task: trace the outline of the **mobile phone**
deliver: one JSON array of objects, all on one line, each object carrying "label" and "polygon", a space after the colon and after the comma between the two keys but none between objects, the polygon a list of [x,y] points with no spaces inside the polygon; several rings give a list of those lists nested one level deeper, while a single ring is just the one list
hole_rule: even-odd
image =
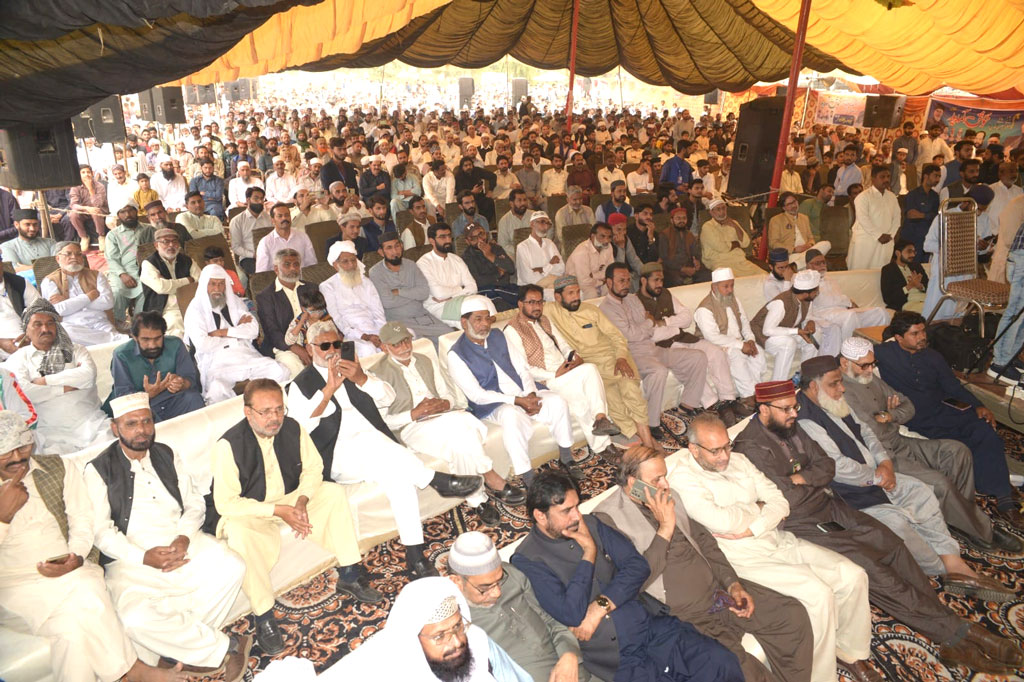
[{"label": "mobile phone", "polygon": [[45,563],[50,564],[61,564],[65,562],[69,558],[70,554],[66,553],[61,555],[49,558],[45,560]]},{"label": "mobile phone", "polygon": [[955,409],[959,411],[966,411],[972,407],[969,403],[953,398],[947,398],[942,401],[942,403]]},{"label": "mobile phone", "polygon": [[576,354],[575,350],[571,350],[567,358],[566,363],[566,364],[570,364],[574,361]]},{"label": "mobile phone", "polygon": [[827,521],[816,524],[816,527],[823,533],[827,534],[831,532],[840,532],[846,530],[843,526],[837,522],[833,521]]},{"label": "mobile phone", "polygon": [[355,361],[355,346],[353,341],[343,341],[340,350],[340,357],[344,360]]},{"label": "mobile phone", "polygon": [[707,612],[712,614],[722,611],[728,608],[735,608],[739,609],[745,607],[745,599],[743,606],[738,605],[736,601],[726,592],[720,589],[714,591],[712,605]]},{"label": "mobile phone", "polygon": [[655,487],[637,478],[629,492],[629,496],[641,503],[646,503],[647,499],[645,495],[645,490],[649,490],[652,498],[656,496],[658,489]]}]

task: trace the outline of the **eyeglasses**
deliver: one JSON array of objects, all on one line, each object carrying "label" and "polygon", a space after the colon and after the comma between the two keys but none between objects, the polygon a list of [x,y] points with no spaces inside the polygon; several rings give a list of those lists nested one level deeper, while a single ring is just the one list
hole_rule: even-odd
[{"label": "eyeglasses", "polygon": [[860,363],[852,361],[854,365],[858,366],[861,370],[869,370],[874,368],[877,366],[877,362],[873,361],[874,362]]},{"label": "eyeglasses", "polygon": [[450,639],[457,639],[463,635],[471,624],[470,621],[464,619],[453,627],[429,636],[419,635],[419,637],[427,639],[435,646],[441,646]]},{"label": "eyeglasses", "polygon": [[502,567],[502,574],[498,581],[483,586],[479,586],[471,582],[467,578],[466,582],[472,586],[479,594],[484,595],[488,594],[496,588],[501,586],[508,580],[508,572]]},{"label": "eyeglasses", "polygon": [[278,407],[266,408],[262,410],[257,410],[250,407],[249,409],[256,414],[263,418],[280,415],[281,416],[287,415],[289,409],[285,406]]},{"label": "eyeglasses", "polygon": [[725,444],[716,448],[708,448],[698,443],[691,441],[694,446],[698,447],[707,452],[711,455],[716,457],[728,454],[732,452],[734,442],[730,440]]},{"label": "eyeglasses", "polygon": [[331,342],[325,342],[316,344],[318,348],[322,351],[326,351],[332,348],[336,350],[342,348],[343,341],[339,340]]},{"label": "eyeglasses", "polygon": [[791,406],[780,406],[769,403],[764,403],[770,407],[777,409],[785,413],[793,412],[794,414],[799,413],[801,409],[801,405],[798,403]]}]

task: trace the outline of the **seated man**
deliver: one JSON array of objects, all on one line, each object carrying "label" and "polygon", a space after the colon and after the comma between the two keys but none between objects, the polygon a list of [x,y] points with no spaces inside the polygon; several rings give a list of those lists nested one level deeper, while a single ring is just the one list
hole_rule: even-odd
[{"label": "seated man", "polygon": [[303,290],[316,290],[315,285],[300,282],[301,266],[301,255],[291,248],[282,248],[274,256],[275,281],[255,296],[260,327],[264,335],[261,351],[266,357],[272,357],[288,369],[292,378],[310,363],[310,359],[305,349],[305,344],[289,344],[286,337],[294,321],[301,315],[300,294]]},{"label": "seated man", "polygon": [[735,654],[713,639],[698,632],[694,626],[669,615],[652,616],[638,598],[652,571],[628,539],[593,515],[582,515],[578,508],[580,497],[571,479],[555,472],[544,472],[531,484],[526,505],[533,528],[511,556],[511,563],[528,577],[540,606],[571,631],[580,642],[584,665],[591,674],[604,680],[629,680],[634,682],[679,681],[699,679],[717,682],[743,682],[744,674]]},{"label": "seated man", "polygon": [[458,407],[455,392],[447,379],[426,355],[412,353],[412,333],[401,322],[391,321],[381,329],[380,336],[386,355],[369,368],[370,372],[393,389],[396,398],[381,412],[388,427],[411,450],[436,456],[447,462],[450,470],[459,475],[483,477],[486,486],[465,499],[484,523],[494,526],[500,523],[500,512],[488,499],[488,494],[511,506],[517,506],[525,502],[525,492],[506,483],[505,478],[496,472],[490,459],[484,452],[484,444],[487,434],[487,427],[470,413]]},{"label": "seated man", "polygon": [[113,318],[119,323],[123,322],[130,308],[133,314],[142,310],[144,305],[143,288],[140,282],[140,264],[138,258],[138,246],[154,242],[154,230],[151,225],[139,223],[137,211],[133,205],[127,205],[117,211],[118,225],[107,234],[104,253],[108,269],[107,275],[113,294]]},{"label": "seated man", "polygon": [[41,282],[40,291],[43,297],[48,299],[62,319],[64,326],[72,340],[85,346],[124,341],[126,337],[115,329],[115,321],[113,317],[113,293],[106,278],[89,267],[78,242],[61,242],[58,246],[56,258],[59,267]]},{"label": "seated man", "polygon": [[274,594],[269,575],[280,555],[281,533],[285,526],[299,538],[308,538],[336,556],[339,566],[336,590],[361,602],[379,602],[384,596],[370,586],[359,564],[361,558],[345,488],[323,480],[323,462],[309,434],[293,419],[285,415],[284,397],[280,385],[269,379],[254,379],[247,385],[244,396],[244,419],[228,429],[212,448],[212,489],[207,501],[207,516],[203,530],[221,539],[246,562],[242,588],[255,613],[255,639],[265,655],[274,656],[285,650],[285,642],[274,615]]},{"label": "seated man", "polygon": [[357,360],[341,358],[342,337],[332,322],[316,322],[307,333],[307,348],[313,361],[288,387],[288,401],[291,414],[309,436],[319,455],[322,480],[348,484],[364,481],[378,484],[388,498],[402,543],[405,547],[407,567],[417,578],[438,573],[425,553],[418,490],[431,486],[443,497],[462,498],[477,492],[484,484],[480,475],[451,475],[431,470],[408,448],[400,445],[379,413],[396,400],[396,392],[382,380],[366,375]]},{"label": "seated man", "polygon": [[737,221],[728,217],[728,207],[722,199],[714,199],[708,204],[711,217],[700,229],[699,240],[705,266],[712,270],[721,267],[730,267],[738,276],[759,275],[763,272],[756,264],[748,260],[744,249],[750,245],[750,237]]},{"label": "seated man", "polygon": [[768,222],[768,245],[769,249],[781,248],[793,254],[795,260],[804,252],[813,247],[823,253],[827,253],[831,246],[830,242],[818,242],[813,235],[809,217],[800,211],[800,202],[796,194],[789,192],[782,192],[779,196],[779,205],[783,208],[782,212],[775,215]]},{"label": "seated man", "polygon": [[817,355],[836,355],[841,344],[840,329],[832,325],[822,323],[820,331],[814,320],[810,320],[810,305],[819,292],[820,274],[813,270],[802,270],[794,276],[792,286],[767,302],[751,322],[751,327],[758,345],[774,358],[772,379],[776,381],[792,377],[791,368],[794,356],[799,349],[801,362]]},{"label": "seated man", "polygon": [[[400,322],[414,331],[418,337],[436,338],[449,332],[453,329],[427,310],[433,288],[421,268],[426,256],[420,258],[418,262],[403,258],[404,247],[396,231],[388,231],[381,236],[379,252],[383,259],[369,269],[369,278],[376,288],[387,320]],[[454,254],[448,254],[447,259],[458,259]]]},{"label": "seated man", "polygon": [[[864,570],[842,555],[799,538],[779,527],[789,513],[789,504],[778,489],[739,452],[734,452],[724,424],[715,415],[705,414],[694,418],[688,429],[689,451],[667,479],[674,492],[686,500],[685,514],[717,538],[718,547],[739,576],[798,599],[809,615],[814,636],[814,658],[811,677],[815,682],[834,682],[836,678],[836,659],[859,682],[882,681],[866,661],[871,655],[871,617],[868,599],[868,578]],[[653,497],[648,504],[652,511],[658,511],[658,499]],[[656,477],[652,482],[659,488],[661,483]]]},{"label": "seated man", "polygon": [[221,631],[241,586],[246,567],[240,557],[201,529],[206,517],[206,504],[183,460],[169,447],[156,441],[154,422],[147,393],[133,393],[112,399],[112,431],[118,439],[86,465],[84,475],[96,531],[94,545],[100,552],[107,585],[115,609],[140,654],[154,664],[166,658],[193,667],[212,669],[223,667],[226,680],[240,679],[247,667],[251,638],[247,635],[228,635]]},{"label": "seated man", "polygon": [[32,305],[40,296],[36,288],[23,277],[3,270],[0,274],[0,360],[5,360],[25,343],[22,320],[22,316],[26,306]]},{"label": "seated man", "polygon": [[156,250],[140,264],[140,280],[142,285],[144,298],[144,310],[160,313],[166,321],[169,334],[180,337],[184,335],[183,313],[179,305],[177,291],[199,280],[201,270],[196,263],[182,251],[178,237],[172,230],[164,228],[157,232],[155,244]]},{"label": "seated man", "polygon": [[833,357],[824,356],[806,361],[801,365],[800,426],[837,464],[831,489],[852,507],[876,518],[900,537],[923,570],[930,575],[945,575],[945,588],[951,592],[972,594],[976,590],[1002,594],[997,601],[1012,599],[1016,596],[1005,591],[999,583],[980,577],[960,558],[958,542],[951,537],[934,494],[927,485],[911,476],[896,473],[889,455],[867,424],[856,418],[843,398],[844,389],[839,362]]},{"label": "seated man", "polygon": [[551,288],[555,279],[565,273],[565,266],[557,247],[549,237],[552,229],[551,222],[546,213],[542,211],[535,211],[531,216],[531,235],[516,246],[516,268],[518,285],[536,284],[547,290]]},{"label": "seated man", "polygon": [[186,679],[180,663],[170,669],[157,669],[142,663],[117,617],[95,556],[91,556],[94,534],[92,510],[80,471],[55,455],[33,455],[34,436],[20,416],[4,410],[0,414],[0,557],[4,569],[0,577],[0,602],[6,612],[3,626],[22,633],[43,637],[50,642],[50,662],[55,678],[67,682],[87,682],[125,679],[129,682],[168,682]]},{"label": "seated man", "polygon": [[1024,656],[1016,646],[978,626],[961,619],[938,600],[929,581],[901,540],[880,522],[853,508],[838,496],[830,494],[836,464],[797,423],[798,405],[793,382],[786,380],[759,384],[756,390],[758,411],[735,441],[734,447],[782,491],[791,509],[785,527],[797,537],[842,554],[863,568],[869,576],[869,600],[876,606],[931,639],[938,647],[938,657],[947,665],[962,664],[979,671],[996,671],[1024,664]]},{"label": "seated man", "polygon": [[111,371],[113,383],[110,399],[142,391],[147,394],[153,421],[158,423],[202,408],[205,404],[199,388],[199,375],[194,361],[180,337],[168,335],[166,321],[155,311],[136,313],[131,324],[131,340],[115,348],[111,360]]},{"label": "seated man", "polygon": [[182,225],[168,220],[168,214],[162,202],[158,200],[145,205],[144,208],[148,222],[153,229],[154,234],[161,229],[165,228],[174,230],[177,234],[179,239],[179,243],[183,244],[192,239],[191,235],[187,229]]},{"label": "seated man", "polygon": [[[584,362],[544,314],[543,290],[536,285],[525,285],[521,290],[518,315],[509,321],[503,332],[509,344],[527,360],[529,371],[535,382],[541,382],[565,400],[572,415],[583,431],[591,451],[605,456],[610,460],[618,456],[618,452],[611,444],[610,436],[620,435],[621,431],[608,416],[608,409],[603,382],[599,371],[594,364]],[[574,276],[564,275],[556,281],[556,290],[563,291],[568,286],[577,286]]]},{"label": "seated man", "polygon": [[929,439],[902,435],[900,427],[915,416],[915,405],[874,374],[875,358],[872,344],[866,339],[855,337],[844,341],[839,362],[844,375],[845,399],[858,419],[868,424],[889,453],[896,472],[910,475],[927,483],[937,497],[946,522],[968,543],[984,551],[997,549],[1018,553],[1022,548],[1020,540],[995,525],[976,503],[971,449],[956,439]]},{"label": "seated man", "polygon": [[[515,238],[515,233],[517,229],[530,227],[532,212],[528,213],[529,203],[525,191],[520,188],[515,188],[508,193],[509,211],[499,218],[497,229],[497,244],[504,252],[514,251],[516,245]],[[479,225],[488,232],[485,225]]]},{"label": "seated man", "polygon": [[863,327],[883,326],[889,323],[890,313],[882,307],[860,307],[842,292],[835,282],[827,277],[827,264],[824,255],[814,247],[805,252],[808,269],[817,271],[820,275],[819,291],[811,305],[811,315],[814,319],[837,326],[841,331],[842,339],[851,338],[856,329]]},{"label": "seated man", "polygon": [[[810,681],[812,677],[812,629],[806,612],[799,602],[753,582],[742,582],[708,530],[688,517],[679,494],[669,488],[664,457],[652,449],[634,446],[625,452],[617,467],[617,490],[594,509],[594,516],[629,539],[651,566],[651,575],[645,583],[647,594],[668,606],[671,615],[691,624],[704,635],[715,638],[737,656],[747,682],[768,681],[781,682]],[[745,632],[752,634],[764,649],[772,671],[743,649],[740,641]],[[728,608],[719,609],[716,600],[721,592],[728,594],[732,601]],[[834,646],[829,661],[833,681],[835,677]],[[640,497],[629,493],[636,488],[644,490]],[[698,418],[715,418],[707,413]]]},{"label": "seated man", "polygon": [[[175,219],[176,224],[183,225],[193,239],[197,239],[209,236],[223,235],[224,231],[223,224],[218,216],[207,213],[205,202],[202,192],[194,190],[186,195],[186,210],[178,214]],[[218,207],[223,211],[222,207]]]},{"label": "seated man", "polygon": [[281,249],[290,249],[299,254],[301,268],[316,264],[317,260],[310,238],[303,232],[291,229],[291,209],[287,204],[278,203],[271,207],[269,213],[274,228],[259,241],[256,250],[255,272],[263,272],[273,270],[275,256]]},{"label": "seated man", "polygon": [[747,408],[737,400],[737,392],[731,375],[729,359],[723,349],[707,340],[686,331],[693,323],[693,313],[674,296],[664,284],[664,275],[661,263],[653,262],[644,264],[641,270],[641,278],[637,296],[653,323],[652,338],[656,345],[663,348],[683,348],[699,351],[707,357],[707,379],[705,383],[701,403],[704,408],[717,410],[730,425],[753,413],[753,408]]},{"label": "seated man", "polygon": [[538,389],[530,373],[526,358],[509,345],[503,333],[493,327],[495,311],[493,305],[486,297],[477,295],[464,298],[462,305],[462,319],[463,333],[448,351],[449,375],[466,396],[470,410],[477,418],[489,420],[503,426],[503,443],[512,463],[514,473],[522,476],[528,485],[534,475],[529,450],[529,441],[536,421],[548,425],[558,446],[560,463],[574,478],[583,479],[585,474],[574,462],[571,448],[574,442],[569,411],[566,401],[553,391]]},{"label": "seated man", "polygon": [[477,625],[536,681],[574,679],[580,682],[590,682],[591,676],[583,666],[579,643],[569,629],[541,608],[527,578],[519,569],[502,561],[491,538],[479,531],[466,531],[457,537],[450,550],[448,562],[449,578],[458,587],[469,606],[471,622]]},{"label": "seated man", "polygon": [[897,311],[904,310],[921,313],[923,308],[929,279],[921,264],[916,261],[916,248],[913,242],[898,237],[895,241],[893,261],[882,267],[880,272],[882,297],[887,307]]},{"label": "seated man", "polygon": [[458,328],[460,315],[461,301],[467,296],[477,294],[477,284],[466,263],[461,257],[455,254],[452,229],[444,223],[436,223],[428,228],[427,236],[432,249],[421,257],[416,263],[426,280],[430,294],[423,303],[423,307],[435,317],[452,327]]},{"label": "seated man", "polygon": [[518,299],[518,290],[516,276],[515,263],[502,247],[493,241],[488,231],[477,225],[467,229],[466,238],[467,247],[461,256],[477,286],[477,293],[486,296],[495,302],[496,308],[510,309]]},{"label": "seated man", "polygon": [[[228,261],[224,250],[221,246],[211,245],[204,248],[202,259],[205,264],[215,264],[225,268],[231,282],[230,286],[237,296],[244,298],[246,293],[245,287],[241,283],[240,279],[234,268],[234,263]],[[195,278],[198,279],[198,273]]]},{"label": "seated man", "polygon": [[665,286],[672,287],[709,281],[711,273],[701,262],[700,246],[695,236],[689,229],[691,205],[685,205],[673,208],[670,213],[671,226],[660,232],[656,238],[658,258],[664,267],[665,275]]},{"label": "seated man", "polygon": [[630,353],[638,368],[642,379],[646,381],[644,391],[647,398],[649,415],[652,422],[661,412],[668,374],[672,373],[683,387],[679,407],[684,413],[691,416],[698,411],[707,379],[708,360],[705,354],[698,350],[680,348],[664,348],[656,344],[653,336],[654,324],[637,295],[630,293],[630,274],[626,265],[614,262],[606,271],[606,281],[609,293],[599,308],[626,339]]},{"label": "seated man", "polygon": [[604,273],[606,269],[614,260],[614,250],[611,245],[612,229],[607,223],[600,222],[594,224],[591,229],[590,238],[580,243],[569,256],[566,263],[566,274],[575,277],[579,283],[583,300],[605,296],[607,292],[605,286]]},{"label": "seated man", "polygon": [[764,277],[763,290],[766,301],[770,301],[780,294],[792,287],[792,280],[796,270],[792,264],[789,252],[781,248],[769,250],[768,259],[770,270]]},{"label": "seated man", "polygon": [[50,303],[41,298],[25,308],[23,315],[24,333],[30,343],[20,348],[5,361],[4,367],[10,371],[38,412],[36,433],[41,449],[57,454],[69,454],[100,440],[110,440],[107,416],[102,411],[96,388],[97,371],[93,360],[84,346],[73,343],[60,323],[60,317]]},{"label": "seated man", "polygon": [[55,255],[57,243],[51,238],[42,237],[38,211],[33,208],[22,209],[18,208],[11,213],[17,233],[17,237],[3,242],[0,246],[0,252],[3,262],[11,263],[17,272],[32,270],[32,263],[39,258]]},{"label": "seated man", "polygon": [[[915,406],[915,415],[906,422],[906,427],[927,438],[947,438],[956,440],[967,446],[972,453],[974,476],[978,492],[996,497],[996,517],[1016,528],[1024,528],[1024,517],[1019,510],[1010,481],[1003,440],[995,430],[995,416],[972,393],[963,387],[941,355],[935,350],[927,347],[925,320],[920,314],[906,311],[895,314],[887,330],[894,340],[875,346],[875,357],[881,378],[890,386],[908,399]],[[948,402],[963,403],[954,407]]]},{"label": "seated man", "polygon": [[365,253],[371,250],[367,238],[361,234],[362,216],[356,211],[349,211],[336,218],[339,226],[339,234],[329,237],[326,243],[326,247],[329,251],[335,244],[344,241],[352,241],[356,248],[357,259],[361,260]]},{"label": "seated man", "polygon": [[337,273],[319,285],[324,297],[328,312],[346,338],[354,343],[357,354],[360,358],[380,351],[379,329],[387,322],[380,296],[374,284],[364,276],[365,266],[357,257],[357,250],[354,243],[346,240],[332,243],[328,255],[328,261]]},{"label": "seated man", "polygon": [[244,304],[227,285],[228,277],[223,267],[211,264],[204,267],[200,275],[197,293],[184,314],[185,341],[193,346],[203,385],[203,396],[208,405],[235,397],[234,387],[237,382],[262,378],[272,379],[282,384],[290,380],[289,370],[284,365],[259,353],[252,345],[259,333],[259,326]]}]

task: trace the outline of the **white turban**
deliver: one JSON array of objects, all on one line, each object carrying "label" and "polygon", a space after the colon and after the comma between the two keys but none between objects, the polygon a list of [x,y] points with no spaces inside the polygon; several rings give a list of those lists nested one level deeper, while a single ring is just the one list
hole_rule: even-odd
[{"label": "white turban", "polygon": [[873,351],[873,344],[868,340],[861,337],[851,337],[843,341],[841,348],[841,355],[848,359],[856,361],[864,357],[869,353]]},{"label": "white turban", "polygon": [[800,271],[794,275],[793,282],[793,289],[799,291],[809,291],[818,288],[820,284],[820,273],[814,270],[805,269]]},{"label": "white turban", "polygon": [[202,269],[195,296],[185,312],[184,320],[186,342],[194,335],[198,338],[206,338],[209,332],[213,330],[213,310],[208,293],[209,280],[218,279],[225,280],[225,291],[226,305],[233,325],[237,326],[243,316],[249,315],[249,310],[245,303],[235,293],[231,284],[231,279],[227,272],[222,266],[215,264],[208,264]]},{"label": "white turban", "polygon": [[732,269],[727,267],[716,268],[712,273],[712,283],[716,283],[735,279]]},{"label": "white turban", "polygon": [[161,153],[156,156],[156,163],[159,165],[164,163],[168,163],[172,162],[171,157],[165,153]]},{"label": "white turban", "polygon": [[725,205],[725,201],[721,199],[713,199],[708,205],[709,211],[721,205]]},{"label": "white turban", "polygon": [[463,315],[478,311],[486,311],[492,316],[497,314],[493,302],[487,297],[480,295],[471,295],[465,297],[461,303],[460,314]]},{"label": "white turban", "polygon": [[342,253],[350,253],[354,255],[358,254],[355,244],[350,240],[344,240],[342,241],[334,242],[328,252],[327,262],[333,265],[335,263]]},{"label": "white turban", "polygon": [[334,181],[328,186],[328,190],[331,191],[337,186],[344,186],[344,183],[341,181]]}]

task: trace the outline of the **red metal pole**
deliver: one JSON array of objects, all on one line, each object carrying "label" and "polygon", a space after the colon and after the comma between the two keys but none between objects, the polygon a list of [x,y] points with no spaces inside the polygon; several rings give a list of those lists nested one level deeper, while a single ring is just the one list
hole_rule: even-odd
[{"label": "red metal pole", "polygon": [[566,127],[571,133],[573,100],[573,94],[575,75],[577,49],[578,27],[580,6],[581,0],[574,0],[573,5],[573,12],[570,39],[569,81],[566,108]]},{"label": "red metal pole", "polygon": [[[775,163],[770,188],[778,188],[780,184],[790,133],[792,118],[802,62],[802,57],[805,45],[807,28],[812,0],[802,0],[799,19],[793,47],[793,56],[788,81],[787,92]],[[762,260],[767,258],[767,223],[766,221],[759,250],[759,256]],[[776,206],[778,201],[778,193],[774,191],[769,195],[767,204],[769,208]]]}]

